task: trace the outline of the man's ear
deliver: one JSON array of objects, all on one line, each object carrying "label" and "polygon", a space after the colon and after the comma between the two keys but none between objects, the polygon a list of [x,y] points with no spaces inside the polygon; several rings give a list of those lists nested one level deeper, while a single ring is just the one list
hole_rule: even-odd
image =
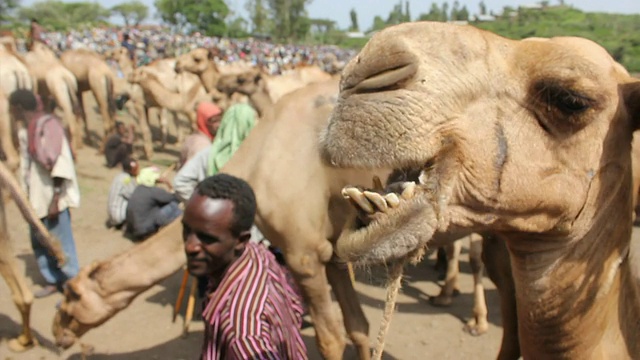
[{"label": "man's ear", "polygon": [[251,232],[252,231],[248,230],[240,233],[240,234],[238,237],[238,245],[240,245],[243,247],[248,243],[251,238]]}]

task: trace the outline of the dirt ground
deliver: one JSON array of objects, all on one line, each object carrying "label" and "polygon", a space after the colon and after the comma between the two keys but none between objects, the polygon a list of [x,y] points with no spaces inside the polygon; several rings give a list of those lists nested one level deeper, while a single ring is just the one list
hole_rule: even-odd
[{"label": "dirt ground", "polygon": [[[498,295],[492,283],[485,277],[490,327],[486,334],[475,338],[463,331],[463,326],[472,314],[472,281],[465,244],[461,261],[460,294],[449,308],[435,308],[428,303],[429,297],[437,295],[441,286],[432,267],[434,260],[433,255],[417,266],[408,268],[386,343],[386,359],[492,359],[497,354],[502,334]],[[175,324],[171,320],[172,308],[178,293],[182,272],[178,272],[139,296],[129,307],[101,326],[92,330],[82,338],[82,342],[94,346],[96,352],[88,359],[194,359],[199,356],[204,324],[199,320],[192,321],[187,337],[181,336],[184,307]],[[96,148],[86,147],[79,151],[77,170],[82,198],[80,208],[72,210],[72,223],[80,264],[85,266],[96,260],[103,260],[134,245],[120,233],[105,228],[107,192],[111,181],[119,170],[105,168],[103,157],[96,155]],[[0,280],[0,359],[82,359],[79,343],[65,351],[60,351],[54,346],[51,328],[56,303],[63,298],[58,294],[42,299],[35,299],[32,309],[32,327],[41,345],[22,354],[10,353],[6,341],[19,333],[20,323],[19,313],[12,302],[6,282]],[[370,339],[375,340],[384,304],[385,291],[381,284],[383,269],[356,269],[359,297],[371,326]],[[11,242],[20,267],[35,292],[43,282],[30,247],[27,227],[13,203],[8,208]],[[151,161],[158,165],[167,167],[177,156],[176,146],[172,145],[157,153]],[[314,329],[309,325],[303,331],[310,359],[321,359],[314,341]],[[90,122],[91,130],[98,134],[102,128],[97,122]],[[347,359],[355,358],[354,347],[348,347],[345,355]],[[151,164],[144,160],[143,165]]]}]

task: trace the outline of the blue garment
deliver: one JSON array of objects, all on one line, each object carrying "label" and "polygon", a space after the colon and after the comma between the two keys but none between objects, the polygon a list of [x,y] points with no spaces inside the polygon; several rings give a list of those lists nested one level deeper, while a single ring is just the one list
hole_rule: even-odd
[{"label": "blue garment", "polygon": [[36,232],[32,227],[30,230],[32,247],[41,273],[48,284],[60,286],[70,279],[76,276],[79,270],[79,265],[73,236],[71,226],[71,222],[69,209],[68,208],[58,214],[58,219],[53,221],[46,218],[39,219],[51,233],[54,236],[59,240],[67,261],[61,270],[58,268],[56,259],[50,255],[37,239]]},{"label": "blue garment", "polygon": [[179,206],[179,202],[175,201],[170,203],[169,203],[160,208],[158,215],[156,219],[156,225],[158,229],[167,225],[181,215],[182,215],[182,211]]}]

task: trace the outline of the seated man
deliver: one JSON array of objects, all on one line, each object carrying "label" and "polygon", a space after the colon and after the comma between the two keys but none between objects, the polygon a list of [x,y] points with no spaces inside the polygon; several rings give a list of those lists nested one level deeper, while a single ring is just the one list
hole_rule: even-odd
[{"label": "seated man", "polygon": [[139,173],[139,163],[134,159],[128,158],[121,162],[123,171],[114,178],[109,191],[108,200],[108,217],[107,226],[119,228],[125,223],[126,217],[126,213],[129,200],[135,189],[137,184],[136,179]]},{"label": "seated man", "polygon": [[108,168],[112,168],[119,164],[124,160],[132,155],[133,151],[134,130],[135,130],[132,124],[129,129],[122,122],[118,121],[116,123],[116,133],[110,136],[105,143],[104,152],[106,160],[106,165]]},{"label": "seated man", "polygon": [[201,359],[307,359],[306,348],[300,333],[303,310],[302,300],[290,278],[287,271],[263,245],[249,242],[256,209],[255,196],[250,186],[243,180],[221,173],[204,179],[199,183],[186,205],[183,221],[183,234],[188,270],[193,276],[209,278],[209,293],[203,314],[205,325],[205,339]]},{"label": "seated man", "polygon": [[164,178],[160,178],[159,169],[153,167],[149,167],[141,170],[136,179],[137,185],[130,198],[127,208],[126,223],[127,221],[127,232],[131,234],[135,240],[143,240],[155,233],[162,227],[168,224],[183,213],[179,206],[179,200],[174,194],[156,186],[156,183],[163,183],[171,187],[170,182]]}]

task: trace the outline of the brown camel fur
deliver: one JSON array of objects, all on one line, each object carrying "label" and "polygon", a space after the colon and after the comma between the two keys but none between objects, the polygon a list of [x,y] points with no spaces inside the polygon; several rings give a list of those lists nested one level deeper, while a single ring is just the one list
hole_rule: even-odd
[{"label": "brown camel fur", "polygon": [[[247,179],[254,189],[259,206],[256,224],[269,240],[284,251],[288,263],[304,292],[315,326],[319,348],[326,359],[341,359],[344,347],[343,330],[333,309],[330,288],[334,292],[342,310],[347,332],[358,349],[361,359],[369,359],[368,324],[349,278],[346,266],[333,257],[333,242],[338,236],[351,209],[347,204],[341,201],[341,189],[347,184],[368,184],[373,174],[385,179],[389,170],[371,171],[336,170],[323,165],[317,151],[318,137],[334,104],[338,86],[337,78],[330,81],[311,85],[283,97],[256,126],[223,171]],[[147,274],[141,281],[145,286],[158,271],[163,275],[152,280],[157,282],[170,273],[179,270],[183,260],[180,236],[176,235],[171,246],[166,243],[162,262],[145,261],[153,270],[143,268],[139,260],[124,262],[125,255],[103,263],[118,263],[109,269],[120,269],[122,274],[109,270],[104,275],[101,270],[92,273],[111,284],[108,289],[95,290],[92,280],[84,272],[70,283],[86,284],[74,294],[68,294],[64,303],[66,308],[56,320],[55,331],[57,342],[69,347],[77,336],[102,323],[125,306],[146,287],[134,285],[135,278],[127,275],[135,272],[123,269],[134,268],[136,274]],[[289,206],[301,193],[305,193],[305,211]],[[124,286],[107,278],[116,276],[126,278]],[[459,236],[443,239],[440,245],[448,245]],[[149,252],[151,257],[158,257],[159,245]],[[297,174],[296,181],[291,181],[291,173]],[[152,241],[148,240],[144,243],[151,247]],[[179,253],[174,252],[176,247],[180,247]],[[481,319],[478,328],[483,328]],[[130,251],[137,254],[135,248]]]},{"label": "brown camel fur", "polygon": [[58,345],[66,348],[72,345],[77,338],[91,329],[100,325],[125,308],[140,294],[178,270],[186,263],[183,246],[181,218],[178,218],[145,241],[116,256],[101,262],[96,262],[83,268],[76,277],[68,281],[65,291],[65,298],[56,314],[53,325],[53,333]]},{"label": "brown camel fur", "polygon": [[[87,49],[75,49],[64,51],[60,57],[61,62],[75,77],[78,84],[78,90],[77,94],[84,114],[86,113],[83,102],[83,93],[87,91],[91,91],[95,98],[99,109],[104,130],[103,143],[114,132],[116,107],[114,97],[114,74],[111,68],[107,65],[102,56],[95,52]],[[85,115],[85,129],[88,123]],[[87,136],[89,131],[85,130]]]},{"label": "brown camel fur", "polygon": [[5,158],[6,165],[14,172],[18,169],[20,159],[17,150],[17,145],[13,138],[14,131],[9,114],[7,98],[14,91],[18,89],[25,89],[34,90],[34,86],[35,80],[32,76],[26,64],[20,55],[16,53],[10,45],[16,45],[11,41],[7,46],[0,46],[0,79],[0,141]]},{"label": "brown camel fur", "polygon": [[[21,315],[22,321],[22,331],[18,337],[10,340],[8,344],[10,349],[17,352],[25,351],[37,343],[31,332],[30,325],[30,311],[33,300],[33,296],[24,277],[20,272],[17,265],[8,234],[6,213],[4,200],[0,200],[0,273],[7,283],[13,300]],[[60,265],[64,263],[64,255],[58,242],[47,230],[40,221],[32,208],[26,195],[20,187],[10,171],[3,162],[0,162],[0,194],[4,188],[16,203],[24,218],[40,234],[39,239],[58,260]]]},{"label": "brown camel fur", "polygon": [[[640,352],[640,285],[631,273],[629,252],[632,220],[631,142],[640,120],[640,84],[601,47],[587,39],[566,37],[515,41],[469,26],[422,22],[394,26],[377,33],[343,72],[340,97],[321,140],[321,153],[329,165],[350,168],[422,169],[418,186],[391,209],[384,211],[388,194],[363,194],[358,188],[345,188],[345,195],[368,211],[374,202],[377,211],[359,213],[337,242],[337,254],[346,260],[364,263],[400,259],[429,243],[434,234],[452,231],[475,231],[492,233],[507,245],[513,279],[514,302],[505,301],[516,313],[519,345],[523,358],[637,359]],[[389,184],[385,192],[399,192],[409,183]]]},{"label": "brown camel fur", "polygon": [[82,147],[82,142],[79,125],[81,120],[79,114],[81,110],[77,95],[78,87],[75,76],[65,67],[51,50],[46,45],[36,42],[31,50],[24,57],[28,65],[31,72],[36,78],[38,83],[37,87],[39,95],[46,107],[50,97],[55,100],[56,106],[60,108],[62,112],[62,119],[68,128],[71,138],[70,144],[73,151]]}]

